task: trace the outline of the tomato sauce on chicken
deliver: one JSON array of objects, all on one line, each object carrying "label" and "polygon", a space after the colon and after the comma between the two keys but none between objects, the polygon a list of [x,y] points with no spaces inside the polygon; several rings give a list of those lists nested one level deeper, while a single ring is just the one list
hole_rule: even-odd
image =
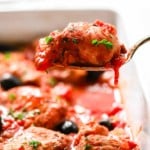
[{"label": "tomato sauce on chicken", "polygon": [[126,52],[126,49],[124,45],[120,43],[120,42],[117,36],[117,31],[116,29],[113,25],[97,20],[95,22],[91,23],[83,22],[79,22],[69,23],[67,27],[66,27],[61,31],[57,31],[57,30],[52,32],[47,36],[43,38],[42,37],[39,41],[35,58],[35,62],[37,69],[41,70],[45,70],[49,68],[56,67],[71,67],[69,66],[76,67],[101,67],[110,68],[114,69],[115,73],[115,83],[117,83],[119,73],[119,69],[121,65],[125,63],[125,58],[124,56]]}]

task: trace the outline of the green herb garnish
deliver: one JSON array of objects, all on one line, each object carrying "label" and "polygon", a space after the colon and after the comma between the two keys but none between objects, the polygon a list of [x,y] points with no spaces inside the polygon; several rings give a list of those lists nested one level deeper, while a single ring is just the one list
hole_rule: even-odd
[{"label": "green herb garnish", "polygon": [[55,86],[57,84],[57,80],[55,78],[51,77],[48,81],[48,82],[51,86]]},{"label": "green herb garnish", "polygon": [[34,147],[32,148],[36,150],[37,149],[40,144],[41,146],[41,142],[34,140],[33,140],[29,142],[29,146],[30,146]]},{"label": "green herb garnish", "polygon": [[25,114],[23,113],[16,113],[18,114],[14,114],[14,118],[20,120],[22,120],[25,116]]},{"label": "green herb garnish", "polygon": [[8,51],[4,53],[4,56],[6,60],[10,59],[11,57],[11,52]]},{"label": "green herb garnish", "polygon": [[89,144],[87,144],[84,146],[84,150],[91,150],[92,148],[93,147]]},{"label": "green herb garnish", "polygon": [[8,95],[8,99],[12,101],[14,101],[16,99],[16,95],[13,93],[11,93]]},{"label": "green herb garnish", "polygon": [[53,37],[49,36],[45,37],[45,41],[47,45],[48,44],[53,41]]},{"label": "green herb garnish", "polygon": [[105,45],[107,49],[112,49],[113,47],[113,46],[112,42],[109,41],[105,39],[102,40],[97,43],[102,44],[104,44]]},{"label": "green herb garnish", "polygon": [[112,42],[109,41],[105,39],[103,39],[99,41],[96,39],[94,39],[91,41],[92,45],[96,45],[97,46],[101,44],[106,45],[104,46],[108,49],[112,49],[113,47],[113,46]]},{"label": "green herb garnish", "polygon": [[98,41],[99,40],[95,39],[94,40],[93,39],[91,43],[93,44],[91,45],[98,45]]},{"label": "green herb garnish", "polygon": [[19,112],[15,112],[11,109],[10,108],[8,115],[11,115],[14,119],[19,120],[23,120],[25,116],[25,113]]}]

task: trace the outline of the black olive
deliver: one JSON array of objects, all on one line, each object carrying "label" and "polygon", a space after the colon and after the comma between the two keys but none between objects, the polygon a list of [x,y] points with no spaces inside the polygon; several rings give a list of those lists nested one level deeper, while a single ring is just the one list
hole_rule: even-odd
[{"label": "black olive", "polygon": [[14,87],[22,85],[22,83],[20,79],[17,79],[19,78],[11,74],[6,73],[6,74],[3,75],[0,79],[0,84],[2,89],[4,90],[8,90]]},{"label": "black olive", "polygon": [[0,115],[0,134],[3,129],[2,118],[2,117]]},{"label": "black olive", "polygon": [[76,124],[72,121],[67,120],[62,122],[58,125],[57,125],[55,129],[58,131],[60,131],[62,133],[66,134],[73,133],[77,133],[78,132],[78,128]]},{"label": "black olive", "polygon": [[87,82],[92,83],[96,82],[99,78],[100,76],[103,72],[104,71],[87,71],[86,80]]},{"label": "black olive", "polygon": [[110,131],[114,129],[114,127],[110,120],[103,120],[99,122],[99,124],[106,127],[106,129],[107,127],[109,131]]}]

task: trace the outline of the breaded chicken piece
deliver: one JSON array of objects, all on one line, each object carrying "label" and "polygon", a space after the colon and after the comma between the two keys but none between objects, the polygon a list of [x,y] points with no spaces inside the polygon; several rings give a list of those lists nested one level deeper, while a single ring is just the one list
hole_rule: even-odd
[{"label": "breaded chicken piece", "polygon": [[6,142],[5,142],[3,146],[3,150],[70,150],[70,141],[69,137],[58,132],[54,131],[39,127],[36,127],[32,126],[23,132],[17,135],[10,139]]},{"label": "breaded chicken piece", "polygon": [[92,23],[83,22],[69,23],[68,26],[61,31],[54,31],[49,34],[49,36],[40,39],[39,42],[35,58],[35,62],[36,66],[39,70],[44,70],[48,68],[50,68],[54,66],[62,66],[66,67],[71,66],[105,66],[111,63],[111,62],[114,58],[119,56],[121,53],[125,53],[126,52],[125,47],[121,44],[120,43],[117,36],[117,32],[114,26],[97,20],[98,21],[96,21]]}]

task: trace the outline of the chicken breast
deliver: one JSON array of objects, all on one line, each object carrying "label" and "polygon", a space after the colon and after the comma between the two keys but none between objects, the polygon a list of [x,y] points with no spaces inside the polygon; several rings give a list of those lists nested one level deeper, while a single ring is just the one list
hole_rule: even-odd
[{"label": "chicken breast", "polygon": [[70,150],[70,141],[69,137],[66,136],[60,133],[54,131],[39,127],[33,127],[33,126],[29,128],[22,133],[19,134],[10,139],[6,142],[5,142],[3,146],[3,150]]},{"label": "chicken breast", "polygon": [[34,126],[44,127],[50,129],[54,128],[55,126],[65,119],[67,111],[67,105],[66,101],[62,99],[60,100],[53,98],[52,100],[51,96],[47,96],[47,94],[43,93],[40,88],[32,86],[20,86],[11,89],[5,92],[1,92],[1,97],[0,95],[1,101],[4,103],[2,104],[6,106],[13,112],[11,113],[10,114],[17,119],[19,118],[15,116],[18,114],[22,114],[23,118],[22,118],[26,124],[28,124],[24,126],[27,127],[32,124],[36,125]]},{"label": "chicken breast", "polygon": [[67,27],[62,31],[55,31],[50,33],[49,36],[40,39],[35,58],[36,67],[41,70],[45,70],[46,69],[56,65],[59,66],[105,66],[111,63],[111,62],[114,57],[118,57],[122,52],[126,52],[124,46],[120,43],[118,39],[116,30],[114,26],[103,22],[101,21],[96,21],[92,23],[83,22],[69,23]]},{"label": "chicken breast", "polygon": [[[80,131],[76,137],[75,144],[75,150],[139,150],[139,148],[134,142],[130,141],[129,137],[124,137],[127,135],[122,133],[123,134],[119,135],[120,131],[116,135],[116,131],[109,132],[105,127],[98,124],[92,123],[91,123],[86,126],[82,126],[84,127],[80,128]],[[122,130],[121,130],[122,132],[124,131]]]}]

